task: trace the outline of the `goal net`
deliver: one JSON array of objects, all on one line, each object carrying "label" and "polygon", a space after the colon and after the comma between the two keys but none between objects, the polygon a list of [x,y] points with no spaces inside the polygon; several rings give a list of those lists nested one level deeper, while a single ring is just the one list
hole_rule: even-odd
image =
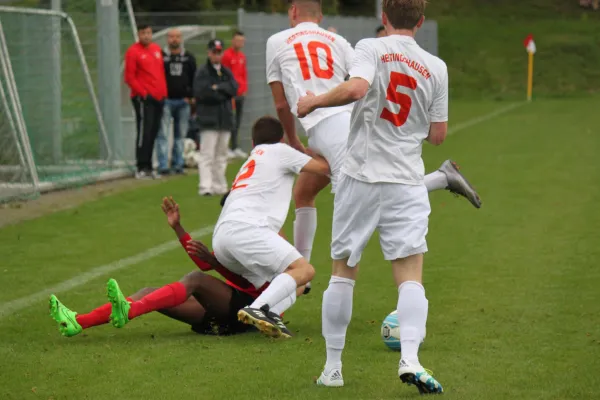
[{"label": "goal net", "polygon": [[43,191],[85,184],[97,180],[104,175],[114,174],[111,159],[112,152],[101,116],[94,88],[93,76],[88,66],[77,30],[70,17],[64,13],[46,10],[0,7],[0,202],[26,196],[34,196]]}]

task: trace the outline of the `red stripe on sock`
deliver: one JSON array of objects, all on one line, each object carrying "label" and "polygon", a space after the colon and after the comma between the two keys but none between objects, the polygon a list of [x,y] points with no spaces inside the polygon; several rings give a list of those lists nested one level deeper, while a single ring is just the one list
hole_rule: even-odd
[{"label": "red stripe on sock", "polygon": [[172,308],[185,302],[188,297],[186,288],[182,283],[177,282],[162,287],[144,297],[138,301],[133,302],[132,301],[128,316],[130,320],[144,314],[158,310]]},{"label": "red stripe on sock", "polygon": [[108,323],[112,308],[111,303],[107,303],[99,307],[86,314],[80,314],[76,315],[76,321],[80,324],[83,329],[87,329],[91,327],[100,325]]}]

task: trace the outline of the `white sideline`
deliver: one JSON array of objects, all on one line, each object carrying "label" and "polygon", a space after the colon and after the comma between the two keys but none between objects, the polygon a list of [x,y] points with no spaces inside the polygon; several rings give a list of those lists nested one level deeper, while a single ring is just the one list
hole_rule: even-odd
[{"label": "white sideline", "polygon": [[447,135],[451,135],[468,128],[496,117],[500,115],[504,114],[522,105],[526,104],[526,102],[517,102],[498,109],[487,114],[471,119],[459,124],[453,126],[448,129]]},{"label": "white sideline", "polygon": [[[48,298],[52,294],[64,292],[85,284],[92,280],[112,272],[132,266],[148,260],[180,246],[179,241],[173,240],[154,247],[130,257],[124,258],[111,263],[96,267],[88,271],[56,285],[42,290],[33,294],[0,304],[0,319]],[[191,236],[199,238],[213,232],[214,226],[207,226],[190,233]]]}]

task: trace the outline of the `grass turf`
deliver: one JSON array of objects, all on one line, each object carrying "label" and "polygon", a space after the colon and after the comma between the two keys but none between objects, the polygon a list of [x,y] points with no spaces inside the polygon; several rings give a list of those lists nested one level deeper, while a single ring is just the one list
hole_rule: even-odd
[{"label": "grass turf", "polygon": [[[450,156],[460,163],[483,197],[484,205],[480,211],[442,191],[431,195],[432,212],[424,278],[430,305],[427,335],[420,357],[445,387],[447,399],[593,399],[596,377],[600,371],[600,323],[597,290],[600,278],[594,264],[600,256],[597,205],[600,200],[600,171],[595,167],[600,140],[597,134],[599,97],[538,101],[451,135],[443,146],[423,150],[428,172]],[[319,225],[312,261],[318,270],[312,292],[285,315],[297,337],[282,343],[251,334],[224,338],[204,337],[191,333],[188,327],[157,314],[144,316],[120,330],[107,326],[92,329],[73,339],[61,338],[42,301],[0,320],[0,399],[52,398],[57,399],[166,399],[193,398],[212,399],[250,397],[265,399],[380,399],[417,397],[417,391],[402,385],[396,375],[398,354],[387,350],[379,338],[380,321],[395,307],[397,296],[388,264],[383,260],[375,237],[363,255],[360,277],[355,290],[354,312],[344,356],[345,388],[328,390],[311,385],[324,363],[324,345],[320,333],[320,300],[328,281],[332,195],[324,193],[318,197]],[[0,309],[2,303],[34,293],[89,270],[174,239],[159,209],[160,197],[171,194],[181,203],[184,224],[190,231],[215,223],[219,210],[218,199],[197,198],[195,177],[190,176],[130,190],[0,230]],[[112,274],[126,293],[172,282],[194,268],[182,249],[176,249]],[[106,301],[104,285],[109,275],[57,295],[75,311],[84,312]],[[506,103],[456,102],[451,104],[451,124],[458,124],[500,108]],[[291,216],[285,228],[291,238]]]}]

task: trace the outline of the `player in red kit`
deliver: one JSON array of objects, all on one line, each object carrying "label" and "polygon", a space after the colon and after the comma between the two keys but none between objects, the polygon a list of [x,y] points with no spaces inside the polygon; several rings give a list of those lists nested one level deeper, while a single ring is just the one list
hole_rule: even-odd
[{"label": "player in red kit", "polygon": [[[169,317],[190,325],[193,331],[203,334],[214,334],[225,335],[245,332],[254,329],[237,321],[237,311],[252,303],[269,284],[257,289],[245,279],[225,269],[201,242],[194,241],[181,225],[178,205],[171,199],[164,198],[162,206],[168,222],[191,258],[200,269],[185,275],[180,281],[158,288],[144,288],[127,298],[130,305],[128,320],[153,311],[157,311]],[[86,314],[79,314],[65,307],[53,294],[50,299],[50,314],[58,324],[61,334],[68,337],[74,336],[91,327],[105,324],[111,321],[112,303],[107,303]],[[226,278],[225,282],[204,272],[214,270]],[[111,279],[108,286],[117,284]]]}]

